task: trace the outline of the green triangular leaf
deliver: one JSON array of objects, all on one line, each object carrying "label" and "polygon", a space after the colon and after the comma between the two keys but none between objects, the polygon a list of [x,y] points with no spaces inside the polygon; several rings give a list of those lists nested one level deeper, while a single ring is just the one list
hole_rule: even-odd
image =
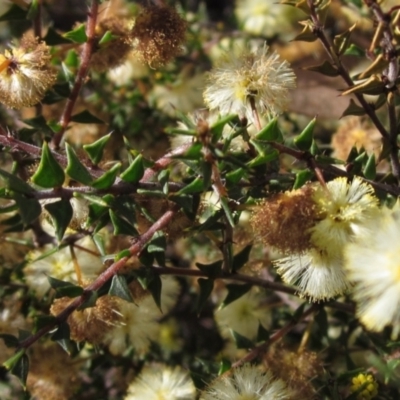
[{"label": "green triangular leaf", "polygon": [[55,159],[50,150],[46,141],[43,144],[41,157],[39,165],[36,170],[36,171],[32,177],[32,182],[44,188],[50,188],[61,187],[65,179],[65,175],[62,168]]},{"label": "green triangular leaf", "polygon": [[4,333],[0,333],[0,339],[3,339],[5,345],[9,348],[15,348],[19,346],[19,339],[13,335]]},{"label": "green triangular leaf", "polygon": [[126,170],[122,173],[121,172],[120,178],[124,181],[131,183],[135,183],[139,182],[141,178],[142,178],[144,173],[144,168],[143,157],[140,153],[133,161]]},{"label": "green triangular leaf", "polygon": [[87,37],[85,27],[85,25],[80,25],[80,26],[71,31],[68,32],[63,35],[66,38],[76,43],[77,43],[81,44],[86,42],[87,41]]},{"label": "green triangular leaf", "polygon": [[7,369],[14,375],[18,378],[25,391],[26,389],[26,381],[29,369],[29,361],[28,357],[25,353],[25,349],[21,349],[15,354],[3,363],[3,366]]},{"label": "green triangular leaf", "polygon": [[55,230],[56,236],[58,241],[61,241],[68,226],[73,216],[73,209],[71,205],[69,200],[65,199],[60,200],[53,203],[49,203],[44,206],[47,211],[50,215],[52,219]]},{"label": "green triangular leaf", "polygon": [[66,142],[66,151],[68,163],[65,171],[71,179],[75,180],[85,185],[90,185],[92,181],[91,175],[84,165],[81,163],[72,147]]},{"label": "green triangular leaf", "polygon": [[37,199],[29,199],[19,194],[14,194],[14,199],[19,209],[19,213],[21,217],[21,221],[24,226],[28,226],[33,222],[41,215],[42,209],[40,204]]},{"label": "green triangular leaf", "polygon": [[69,354],[71,354],[74,348],[74,344],[70,338],[70,330],[69,326],[67,322],[64,322],[59,325],[57,330],[52,334],[51,339],[51,340],[56,342],[60,345],[63,350]]},{"label": "green triangular leaf", "polygon": [[125,235],[134,236],[138,235],[138,233],[134,226],[129,223],[129,222],[122,218],[116,213],[112,210],[110,208],[109,213],[110,217],[114,230],[113,234],[116,235]]},{"label": "green triangular leaf", "polygon": [[312,144],[313,140],[313,133],[316,122],[316,118],[313,118],[300,134],[294,140],[295,145],[301,150],[305,151],[309,150]]},{"label": "green triangular leaf", "polygon": [[93,291],[86,291],[83,293],[84,299],[83,303],[77,308],[78,311],[85,310],[83,309],[94,307],[99,296],[98,297],[98,293],[99,292],[91,290]]},{"label": "green triangular leaf", "polygon": [[275,141],[282,142],[283,140],[283,136],[279,128],[278,122],[278,118],[273,118],[263,129],[262,127],[261,131],[256,134],[255,139],[260,140],[271,141]]},{"label": "green triangular leaf", "polygon": [[374,180],[376,177],[376,162],[374,153],[372,153],[368,158],[363,172],[366,179]]},{"label": "green triangular leaf", "polygon": [[196,309],[198,315],[200,313],[205,305],[209,297],[212,292],[214,285],[214,280],[212,279],[208,279],[200,278],[196,281],[198,282],[200,292],[197,301]]},{"label": "green triangular leaf", "polygon": [[90,144],[83,145],[83,147],[85,151],[88,155],[92,162],[96,165],[100,162],[103,156],[103,151],[111,136],[111,133]]},{"label": "green triangular leaf", "polygon": [[255,345],[253,341],[249,339],[244,336],[233,330],[230,330],[232,336],[238,349],[249,349],[251,348]]},{"label": "green triangular leaf", "polygon": [[50,27],[47,32],[46,36],[43,39],[47,45],[52,46],[71,43],[71,41],[65,38],[59,34],[51,27]]},{"label": "green triangular leaf", "polygon": [[30,194],[34,192],[34,189],[25,182],[19,178],[15,175],[11,174],[4,170],[0,169],[0,177],[3,178],[6,188],[15,192],[26,194]]},{"label": "green triangular leaf", "polygon": [[232,272],[236,272],[245,265],[248,261],[252,246],[253,245],[249,244],[233,257],[232,266]]},{"label": "green triangular leaf", "polygon": [[295,190],[301,188],[306,182],[310,181],[313,175],[313,174],[310,170],[306,169],[304,170],[302,170],[297,173],[296,172],[296,177],[295,182],[293,186],[293,190]]},{"label": "green triangular leaf", "polygon": [[121,163],[116,163],[114,166],[107,171],[100,177],[95,180],[91,183],[91,186],[97,189],[107,189],[111,187],[115,181],[118,175],[121,168]]},{"label": "green triangular leaf", "polygon": [[161,279],[159,275],[154,275],[154,277],[150,282],[147,288],[150,292],[157,306],[160,310],[162,313],[161,304],[161,299],[162,283]]},{"label": "green triangular leaf", "polygon": [[221,305],[220,308],[224,308],[225,307],[229,304],[240,298],[250,290],[252,286],[251,284],[244,284],[240,285],[236,284],[229,284],[225,286],[227,287],[228,293]]},{"label": "green triangular leaf", "polygon": [[18,5],[13,4],[7,12],[0,16],[0,22],[5,21],[26,20],[27,14],[27,10],[25,10],[21,9]]},{"label": "green triangular leaf", "polygon": [[129,302],[134,303],[133,298],[125,277],[121,275],[114,275],[112,279],[110,288],[108,292],[108,295],[112,296],[116,296],[121,298],[126,301]]},{"label": "green triangular leaf", "polygon": [[80,113],[76,114],[75,115],[71,117],[71,121],[84,124],[104,124],[104,121],[100,119],[92,114],[87,110],[85,110]]}]

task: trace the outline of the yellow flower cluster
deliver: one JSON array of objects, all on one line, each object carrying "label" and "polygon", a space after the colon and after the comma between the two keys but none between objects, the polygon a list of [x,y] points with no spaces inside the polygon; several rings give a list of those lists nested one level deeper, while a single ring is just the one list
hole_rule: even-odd
[{"label": "yellow flower cluster", "polygon": [[352,380],[351,392],[354,393],[359,392],[357,395],[357,400],[369,400],[374,398],[378,393],[378,385],[374,378],[371,374],[360,374],[355,377]]}]

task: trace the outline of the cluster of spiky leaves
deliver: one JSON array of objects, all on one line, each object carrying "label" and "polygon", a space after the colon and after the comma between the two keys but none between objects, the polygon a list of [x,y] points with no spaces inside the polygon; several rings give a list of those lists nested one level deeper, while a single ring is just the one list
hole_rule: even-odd
[{"label": "cluster of spiky leaves", "polygon": [[[304,13],[296,43],[320,41],[328,55],[327,61],[308,69],[331,78],[342,78],[343,96],[353,95],[342,116],[363,116],[345,159],[335,158],[354,137],[337,136],[331,146],[315,117],[307,124],[300,115],[279,113],[291,108],[290,92],[295,86],[295,73],[278,44],[285,34],[264,15],[251,15],[265,9],[265,0],[253,0],[250,9],[238,1],[234,10],[220,10],[220,17],[235,14],[240,26],[227,20],[224,27],[237,33],[233,40],[203,18],[201,8],[195,13],[159,2],[138,6],[119,1],[92,0],[85,24],[73,16],[67,33],[58,28],[54,2],[33,0],[29,5],[16,0],[0,21],[32,21],[33,33],[21,34],[0,54],[0,110],[5,126],[0,129],[1,158],[0,179],[1,263],[0,270],[0,358],[4,367],[17,377],[30,395],[45,399],[97,396],[156,399],[293,398],[397,398],[399,391],[398,348],[400,290],[398,206],[389,211],[399,196],[400,164],[398,153],[399,15],[397,4],[386,7],[372,0],[338,10],[328,1],[282,1],[288,21]],[[351,22],[354,12],[371,17],[369,49],[362,49]],[[346,56],[374,61],[353,77],[347,69]],[[9,398],[19,394],[15,382],[10,377],[0,390]],[[265,27],[268,20],[268,33],[243,44],[240,39]],[[202,104],[203,95],[210,110],[186,115]],[[300,111],[315,116],[312,103],[305,103]],[[333,29],[327,13],[332,12],[339,22]],[[208,18],[212,19],[217,11],[208,3]],[[344,27],[342,32],[330,38],[327,33]],[[42,23],[46,18],[55,20],[45,29]],[[380,139],[368,137],[373,129]],[[303,95],[305,85],[297,79]],[[211,64],[214,69],[203,79]]]}]

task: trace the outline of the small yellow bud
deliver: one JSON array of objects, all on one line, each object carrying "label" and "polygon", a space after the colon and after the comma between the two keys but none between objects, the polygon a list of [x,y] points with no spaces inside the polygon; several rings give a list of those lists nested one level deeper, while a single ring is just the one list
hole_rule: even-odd
[{"label": "small yellow bud", "polygon": [[370,374],[363,374],[361,373],[357,376],[352,378],[352,385],[350,389],[352,393],[358,392],[357,397],[358,400],[371,400],[377,395],[378,391],[378,383],[374,379],[374,377]]}]

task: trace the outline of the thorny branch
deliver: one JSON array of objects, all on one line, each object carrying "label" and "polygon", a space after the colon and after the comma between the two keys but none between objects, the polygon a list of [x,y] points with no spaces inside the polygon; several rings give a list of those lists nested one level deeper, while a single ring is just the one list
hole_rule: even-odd
[{"label": "thorny branch", "polygon": [[75,82],[60,119],[59,123],[62,129],[54,135],[52,142],[53,148],[57,150],[59,148],[65,132],[71,119],[72,113],[79,94],[84,83],[89,70],[90,60],[94,49],[95,39],[95,30],[98,12],[98,0],[93,0],[88,14],[86,30],[87,42],[84,44],[81,57],[81,63],[76,78]]}]

